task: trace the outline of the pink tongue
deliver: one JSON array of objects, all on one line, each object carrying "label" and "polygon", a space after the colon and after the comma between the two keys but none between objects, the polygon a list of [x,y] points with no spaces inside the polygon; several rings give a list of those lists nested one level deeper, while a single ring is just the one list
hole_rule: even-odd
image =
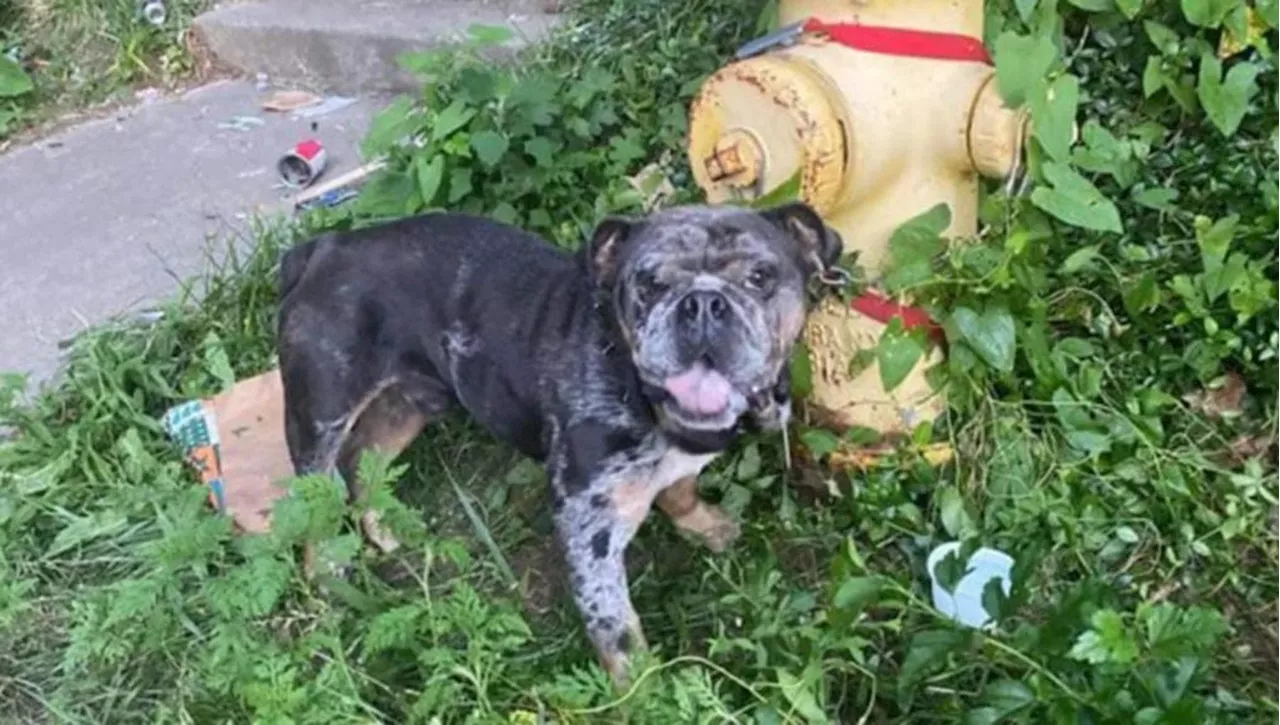
[{"label": "pink tongue", "polygon": [[709,370],[701,363],[695,363],[689,370],[679,375],[667,378],[664,382],[664,388],[676,401],[680,408],[703,415],[713,415],[724,411],[728,406],[730,390],[730,384],[724,377],[714,370]]}]

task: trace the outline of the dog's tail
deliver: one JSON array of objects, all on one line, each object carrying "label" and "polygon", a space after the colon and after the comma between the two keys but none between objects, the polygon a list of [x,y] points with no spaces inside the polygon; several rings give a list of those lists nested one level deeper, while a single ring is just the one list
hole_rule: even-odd
[{"label": "dog's tail", "polygon": [[301,279],[304,274],[309,262],[317,250],[319,245],[329,236],[327,234],[291,248],[282,255],[278,275],[278,300],[282,301],[286,298]]}]

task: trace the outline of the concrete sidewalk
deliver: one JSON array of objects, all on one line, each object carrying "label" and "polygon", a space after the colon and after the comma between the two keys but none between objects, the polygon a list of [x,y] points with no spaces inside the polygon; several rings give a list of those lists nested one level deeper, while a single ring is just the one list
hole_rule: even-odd
[{"label": "concrete sidewalk", "polygon": [[112,117],[82,124],[0,156],[0,309],[0,371],[30,372],[33,383],[48,379],[56,370],[60,359],[58,343],[117,314],[138,309],[174,293],[180,281],[206,270],[209,236],[225,238],[247,230],[250,218],[257,213],[287,212],[292,192],[279,188],[274,164],[282,153],[304,138],[317,137],[330,153],[325,179],[360,165],[357,147],[373,114],[385,104],[385,99],[367,99],[315,119],[294,119],[287,113],[265,113],[260,106],[267,94],[246,81],[223,81],[116,113]]}]

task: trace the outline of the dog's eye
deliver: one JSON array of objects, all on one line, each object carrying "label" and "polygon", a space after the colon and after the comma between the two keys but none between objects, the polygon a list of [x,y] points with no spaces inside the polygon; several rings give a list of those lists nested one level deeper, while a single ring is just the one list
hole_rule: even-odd
[{"label": "dog's eye", "polygon": [[747,281],[750,286],[760,291],[767,292],[772,289],[773,284],[776,280],[776,269],[766,266],[760,266],[752,270],[748,277]]},{"label": "dog's eye", "polygon": [[634,287],[637,295],[643,298],[649,298],[661,291],[661,286],[653,272],[645,270],[637,273],[634,278]]}]

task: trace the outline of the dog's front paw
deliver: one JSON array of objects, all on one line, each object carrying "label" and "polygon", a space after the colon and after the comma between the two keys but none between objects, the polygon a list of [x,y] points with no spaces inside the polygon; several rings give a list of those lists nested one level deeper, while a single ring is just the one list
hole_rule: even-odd
[{"label": "dog's front paw", "polygon": [[704,537],[704,542],[709,549],[716,553],[722,553],[741,536],[740,524],[727,512],[718,506],[707,505],[708,513],[713,522],[711,527]]},{"label": "dog's front paw", "polygon": [[389,554],[400,548],[400,542],[382,523],[378,511],[370,510],[365,512],[361,519],[364,531],[367,538],[384,553]]},{"label": "dog's front paw", "polygon": [[696,537],[712,552],[721,553],[740,537],[741,531],[740,525],[730,514],[720,507],[700,502],[693,510],[674,522],[680,529]]},{"label": "dog's front paw", "polygon": [[634,672],[638,664],[646,661],[648,657],[648,646],[638,617],[633,610],[628,616],[622,633],[614,637],[598,633],[594,635],[596,639],[601,664],[609,674],[616,688],[620,691],[624,691],[632,684]]}]

